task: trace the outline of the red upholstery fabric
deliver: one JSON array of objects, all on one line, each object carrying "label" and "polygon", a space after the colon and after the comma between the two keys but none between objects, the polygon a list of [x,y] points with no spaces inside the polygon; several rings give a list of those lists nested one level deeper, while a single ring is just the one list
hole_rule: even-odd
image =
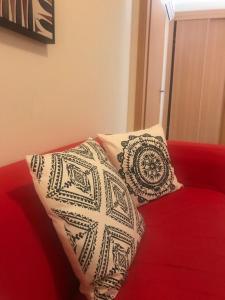
[{"label": "red upholstery fabric", "polygon": [[78,285],[53,227],[42,206],[34,189],[28,169],[25,160],[5,167],[0,168],[0,271],[0,300],[68,300],[72,298]]},{"label": "red upholstery fabric", "polygon": [[[22,184],[14,187],[6,192],[2,193],[2,177],[0,180],[0,240],[0,300],[36,300],[45,299],[52,300],[71,299],[75,289],[76,281],[73,276],[72,271],[54,231],[52,225],[38,199],[31,182],[26,182],[29,177],[25,163],[20,163],[11,167],[11,175],[7,173],[10,169],[6,168],[4,173],[9,175],[9,181],[18,176],[18,181]],[[21,183],[24,179],[24,184]]]},{"label": "red upholstery fabric", "polygon": [[225,238],[225,195],[220,193],[204,189],[190,188],[185,188],[156,201],[155,201],[145,207],[141,207],[140,210],[144,217],[146,224],[146,233],[141,244],[139,251],[129,275],[127,282],[118,297],[118,300],[133,299],[150,300],[148,299],[161,300],[214,300],[225,299]]},{"label": "red upholstery fabric", "polygon": [[200,144],[196,143],[176,142],[171,141],[168,144],[169,151],[179,180],[186,186],[191,186],[211,189],[225,193],[225,146],[214,145]]},{"label": "red upholstery fabric", "polygon": [[[144,299],[163,300],[216,300],[225,299],[225,198],[225,147],[171,142],[169,148],[178,179],[187,186],[179,191],[164,197],[140,208],[146,223],[146,231],[137,256],[130,271],[128,278],[117,299],[121,300]],[[52,226],[35,193],[25,161],[23,161],[0,169],[0,300],[7,300],[85,300],[79,293],[76,280],[65,256]]]}]

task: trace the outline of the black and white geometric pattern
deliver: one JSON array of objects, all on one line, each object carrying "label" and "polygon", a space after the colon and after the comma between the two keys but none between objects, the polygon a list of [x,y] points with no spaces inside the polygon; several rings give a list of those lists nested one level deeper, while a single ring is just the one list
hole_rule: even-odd
[{"label": "black and white geometric pattern", "polygon": [[177,180],[171,163],[163,130],[162,125],[157,125],[147,129],[130,133],[126,133],[111,135],[105,135],[99,134],[98,137],[102,144],[111,162],[117,170],[124,181],[137,207],[181,188],[182,186]]},{"label": "black and white geometric pattern", "polygon": [[135,207],[127,188],[123,181],[111,165],[103,150],[96,141],[90,139],[77,147],[66,151],[43,155],[35,155],[27,158],[36,189],[42,202],[51,218],[75,271],[80,270],[84,276],[77,275],[81,282],[81,289],[91,300],[110,300],[114,299],[127,275],[128,270],[133,260],[139,243],[144,232],[144,221]]},{"label": "black and white geometric pattern", "polygon": [[90,149],[84,144],[81,144],[79,147],[70,149],[71,150],[65,151],[67,152],[71,152],[69,153],[74,152],[76,154],[77,154],[85,158],[92,159],[94,159],[94,156]]},{"label": "black and white geometric pattern", "polygon": [[116,227],[106,225],[105,228],[102,243],[99,261],[98,260],[97,271],[95,277],[96,288],[95,292],[99,296],[103,287],[109,290],[118,290],[121,286],[127,275],[128,270],[131,263],[134,257],[135,251],[135,239],[130,235],[126,232]]},{"label": "black and white geometric pattern", "polygon": [[124,150],[117,156],[121,167],[119,171],[120,174],[125,181],[131,194],[133,194],[138,197],[139,203],[144,203],[152,199],[156,199],[163,195],[175,190],[174,179],[174,175],[166,145],[161,137],[154,137],[147,133],[141,136],[129,136],[127,141],[122,141],[121,144]]},{"label": "black and white geometric pattern", "polygon": [[[84,216],[71,212],[67,212],[60,210],[56,209],[52,209],[55,214],[59,217],[65,221],[65,230],[70,239],[73,248],[78,258],[83,271],[86,272],[89,266],[95,250],[97,236],[98,222]],[[85,244],[85,247],[82,245]]]},{"label": "black and white geometric pattern", "polygon": [[31,162],[30,167],[32,171],[35,175],[38,180],[40,181],[41,179],[44,166],[44,157],[41,155],[34,155],[32,158]]},{"label": "black and white geometric pattern", "polygon": [[103,170],[104,178],[104,182],[106,189],[106,214],[122,224],[123,224],[133,229],[134,227],[134,217],[131,203],[127,200],[131,198],[126,187],[118,178],[118,176],[115,176],[112,172],[104,171]]},{"label": "black and white geometric pattern", "polygon": [[101,164],[105,165],[105,166],[113,171],[116,171],[115,167],[111,164],[107,156],[107,155],[103,149],[98,143],[94,143],[91,141],[87,141],[88,145],[92,148],[97,155],[98,158]]},{"label": "black and white geometric pattern", "polygon": [[84,159],[82,153],[82,158],[75,154],[73,149],[73,151],[64,153],[58,153],[52,154],[51,158],[52,162],[48,184],[47,198],[53,198],[58,201],[71,204],[75,204],[79,206],[93,210],[100,210],[101,202],[101,185],[98,171],[96,166]]}]

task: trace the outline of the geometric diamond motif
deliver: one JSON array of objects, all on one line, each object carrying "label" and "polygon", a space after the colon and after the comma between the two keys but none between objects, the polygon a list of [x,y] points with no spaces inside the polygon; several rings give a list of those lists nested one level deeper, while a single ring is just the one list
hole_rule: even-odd
[{"label": "geometric diamond motif", "polygon": [[83,144],[84,145],[81,145],[78,147],[73,148],[67,151],[64,152],[69,153],[71,152],[72,154],[74,151],[74,153],[82,156],[89,159],[94,159],[93,153],[90,150],[87,146]]},{"label": "geometric diamond motif", "polygon": [[81,207],[86,208],[93,210],[98,211],[100,210],[101,200],[101,185],[98,172],[96,167],[84,160],[74,155],[67,153],[57,153],[52,155],[52,162],[49,181],[48,186],[47,198],[52,198],[60,202],[77,205]]},{"label": "geometric diamond motif", "polygon": [[94,221],[89,218],[74,213],[62,211],[63,210],[52,209],[52,211],[66,222],[66,224],[71,225],[70,227],[65,225],[65,229],[66,233],[69,238],[73,248],[77,256],[83,271],[86,272],[91,261],[94,251],[95,251],[96,241],[98,230],[98,222]]},{"label": "geometric diamond motif", "polygon": [[106,203],[107,209],[106,214],[114,219],[119,222],[133,229],[134,225],[134,216],[128,192],[124,184],[123,185],[119,179],[118,181],[118,177],[114,176],[112,172],[108,172],[104,170],[103,172],[104,176],[104,181],[106,193]]},{"label": "geometric diamond motif", "polygon": [[82,171],[77,165],[71,164],[67,164],[67,169],[69,177],[72,183],[80,190],[87,193],[88,191],[90,194],[91,188],[90,181],[88,180],[88,176],[89,172],[85,171]]},{"label": "geometric diamond motif", "polygon": [[[98,288],[98,281],[100,281],[100,286],[103,286],[109,289],[112,288],[120,288],[126,275],[128,269],[132,262],[134,256],[135,250],[135,241],[133,237],[118,228],[106,225],[103,237],[101,250],[95,276],[95,283],[97,287],[96,293],[99,293]],[[118,275],[115,278],[114,274]],[[122,276],[118,276],[119,273]]]},{"label": "geometric diamond motif", "polygon": [[125,184],[112,166],[100,145],[93,140],[88,140],[80,146],[64,152],[53,153],[41,156],[32,156],[27,159],[30,165],[36,189],[56,229],[65,249],[69,250],[67,254],[74,267],[74,271],[81,282],[81,289],[90,300],[111,300],[115,298],[123,282],[135,254],[143,232],[143,221],[133,203]]}]

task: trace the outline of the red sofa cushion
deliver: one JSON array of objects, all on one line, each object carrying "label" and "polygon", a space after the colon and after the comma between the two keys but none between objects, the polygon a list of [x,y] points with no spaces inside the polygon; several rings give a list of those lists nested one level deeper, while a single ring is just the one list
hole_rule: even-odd
[{"label": "red sofa cushion", "polygon": [[[146,232],[126,282],[119,294],[117,300],[125,300],[136,299],[147,300],[151,299],[158,300],[219,300],[225,299],[225,286],[224,282],[225,274],[225,195],[221,193],[205,189],[189,188],[183,188],[183,189],[160,199],[140,208],[140,212],[143,214],[146,224]],[[74,299],[85,299],[78,293]]]},{"label": "red sofa cushion", "polygon": [[127,283],[121,291],[118,300],[133,299],[176,300],[174,299],[191,300],[210,300],[225,299],[225,286],[224,282],[225,274],[225,195],[220,193],[204,189],[189,188],[185,188],[179,191],[151,204],[145,208],[140,208],[146,223],[146,234],[140,247],[140,250],[129,275]]},{"label": "red sofa cushion", "polygon": [[169,141],[168,146],[169,152],[175,168],[175,172],[180,182],[181,182],[186,186],[195,187],[206,188],[214,190],[219,191],[225,194],[225,145],[215,145],[203,144],[187,142],[183,142]]}]

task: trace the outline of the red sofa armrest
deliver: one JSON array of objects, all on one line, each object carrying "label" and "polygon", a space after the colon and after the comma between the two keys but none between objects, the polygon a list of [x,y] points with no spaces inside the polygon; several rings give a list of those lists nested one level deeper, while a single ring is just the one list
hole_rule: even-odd
[{"label": "red sofa armrest", "polygon": [[219,145],[215,145],[203,144],[186,142],[168,141],[168,147],[169,151],[174,168],[179,181],[185,185],[183,186],[188,186],[213,189],[223,193],[225,193],[225,146]]}]

